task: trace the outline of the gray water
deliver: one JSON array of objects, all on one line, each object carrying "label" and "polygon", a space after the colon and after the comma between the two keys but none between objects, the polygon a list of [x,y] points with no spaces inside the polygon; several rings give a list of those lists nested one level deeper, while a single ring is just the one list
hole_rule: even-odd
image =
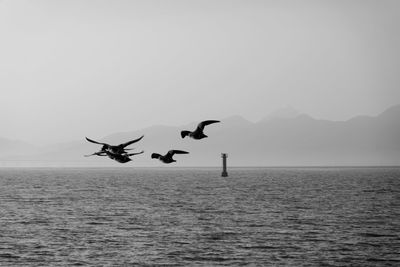
[{"label": "gray water", "polygon": [[255,266],[400,266],[400,168],[293,168],[231,169],[227,178],[221,178],[219,169],[173,169],[169,168],[151,169],[6,169],[0,169],[0,266],[228,266],[248,265]]}]

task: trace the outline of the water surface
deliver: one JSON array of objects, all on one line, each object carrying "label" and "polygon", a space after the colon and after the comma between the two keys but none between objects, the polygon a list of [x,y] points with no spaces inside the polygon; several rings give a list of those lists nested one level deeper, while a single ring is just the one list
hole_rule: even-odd
[{"label": "water surface", "polygon": [[221,178],[219,169],[173,169],[169,168],[151,169],[119,168],[111,169],[39,169],[16,169],[2,168],[0,174],[0,266],[11,266],[235,266],[239,265],[268,266],[400,266],[400,168],[287,168],[231,169],[227,178]]}]

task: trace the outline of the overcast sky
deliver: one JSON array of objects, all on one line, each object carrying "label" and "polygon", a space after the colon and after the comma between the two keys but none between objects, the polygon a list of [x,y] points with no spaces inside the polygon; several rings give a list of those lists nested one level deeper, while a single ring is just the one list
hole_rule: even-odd
[{"label": "overcast sky", "polygon": [[135,130],[156,124],[179,125],[204,119],[220,119],[233,115],[240,115],[255,122],[278,108],[289,106],[317,118],[344,120],[359,114],[375,115],[392,105],[400,103],[400,1],[299,1],[203,0],[161,1],[46,0],[40,1],[0,0],[0,137],[20,139],[39,144],[80,139],[87,135],[97,139],[115,132]]}]

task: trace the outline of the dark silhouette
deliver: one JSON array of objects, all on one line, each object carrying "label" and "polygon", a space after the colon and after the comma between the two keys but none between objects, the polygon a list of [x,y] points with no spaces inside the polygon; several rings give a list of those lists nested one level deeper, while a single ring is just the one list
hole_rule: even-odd
[{"label": "dark silhouette", "polygon": [[120,163],[126,163],[132,160],[130,157],[131,156],[132,156],[144,153],[144,151],[139,152],[135,153],[116,154],[108,152],[106,152],[106,153],[109,158],[114,160]]},{"label": "dark silhouette", "polygon": [[152,153],[151,158],[155,158],[158,159],[164,163],[170,164],[169,163],[175,162],[177,161],[172,158],[175,154],[189,154],[189,152],[180,150],[171,150],[166,153],[168,154],[162,155],[161,155],[157,153]]},{"label": "dark silhouette", "polygon": [[99,155],[97,153],[103,152],[106,153],[107,151],[114,154],[122,154],[127,153],[127,150],[133,150],[131,149],[126,149],[124,148],[132,144],[141,140],[144,136],[143,134],[142,136],[137,139],[121,144],[115,146],[107,144],[108,143],[103,143],[92,140],[86,137],[86,140],[93,143],[103,145],[103,146],[100,151],[95,153],[91,155]]},{"label": "dark silhouette", "polygon": [[127,151],[133,149],[127,149],[126,147],[132,144],[141,140],[144,136],[143,135],[137,139],[121,144],[115,146],[107,144],[108,143],[103,143],[92,140],[86,137],[86,140],[93,143],[103,145],[100,151],[94,153],[89,155],[85,155],[85,157],[94,156],[92,155],[103,156],[107,156],[111,159],[121,163],[126,163],[132,160],[130,157],[136,155],[144,153],[144,151],[139,152],[135,153],[128,153]]},{"label": "dark silhouette", "polygon": [[221,154],[222,160],[222,172],[221,176],[223,177],[227,177],[228,176],[227,169],[227,157],[228,157],[227,153],[223,153]]},{"label": "dark silhouette", "polygon": [[208,120],[200,122],[197,127],[193,132],[185,130],[181,131],[181,137],[184,138],[187,136],[188,136],[194,139],[202,139],[208,137],[208,136],[204,134],[204,127],[210,124],[217,123],[221,122],[220,121],[214,120]]},{"label": "dark silhouette", "polygon": [[120,154],[112,153],[108,151],[100,151],[89,155],[85,155],[85,157],[94,156],[92,155],[103,156],[107,156],[111,159],[116,161],[120,163],[126,163],[132,160],[130,157],[136,155],[144,153],[144,151],[133,153],[124,153]]}]

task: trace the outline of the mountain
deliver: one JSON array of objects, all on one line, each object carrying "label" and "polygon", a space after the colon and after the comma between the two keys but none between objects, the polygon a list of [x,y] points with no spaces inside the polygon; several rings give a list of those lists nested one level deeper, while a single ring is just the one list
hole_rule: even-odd
[{"label": "mountain", "polygon": [[285,119],[294,118],[300,115],[301,113],[295,109],[291,107],[286,107],[277,110],[271,113],[262,119],[261,120],[260,122],[263,123],[263,122],[267,122],[274,119]]},{"label": "mountain", "polygon": [[[305,114],[280,118],[264,119],[254,124],[239,116],[222,119],[220,123],[207,126],[204,132],[210,137],[200,140],[182,139],[179,134],[181,130],[193,130],[196,126],[196,122],[179,127],[158,125],[135,131],[115,133],[105,137],[101,141],[117,144],[145,135],[141,141],[132,145],[136,151],[145,150],[144,154],[133,157],[133,161],[122,166],[219,166],[221,162],[221,152],[228,153],[228,166],[293,166],[304,165],[308,166],[317,165],[339,166],[348,165],[400,165],[400,105],[388,109],[376,117],[358,116],[346,121],[339,121],[317,120]],[[81,140],[50,147],[41,150],[35,154],[35,159],[68,161],[85,165],[118,166],[122,165],[103,157],[94,157],[84,158],[83,155],[92,153],[100,149],[100,145],[90,143],[83,139]],[[158,161],[150,158],[151,153],[156,152],[161,154],[165,153],[170,149],[178,149],[190,151],[189,155],[175,155],[178,162],[170,165],[163,165]],[[28,160],[33,155],[27,155]]]}]

